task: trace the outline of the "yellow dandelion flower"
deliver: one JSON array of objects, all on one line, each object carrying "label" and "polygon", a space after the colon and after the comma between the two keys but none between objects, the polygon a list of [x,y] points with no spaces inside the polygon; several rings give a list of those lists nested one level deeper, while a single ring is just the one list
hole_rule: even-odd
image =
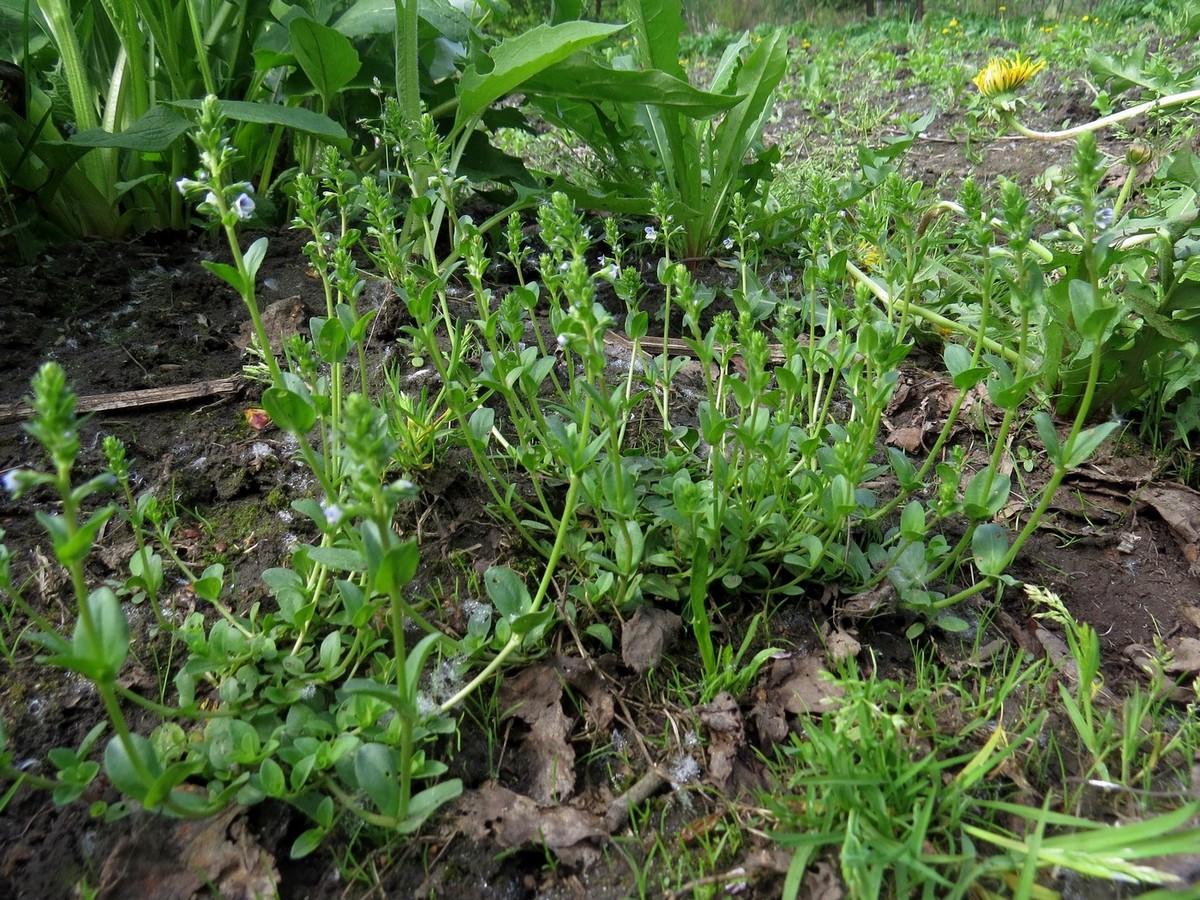
[{"label": "yellow dandelion flower", "polygon": [[865,240],[860,240],[857,250],[856,256],[863,269],[868,273],[872,272],[879,266],[882,261],[882,255],[880,251],[877,247]]},{"label": "yellow dandelion flower", "polygon": [[1090,21],[1090,16],[1086,14],[1081,17],[1081,21],[1086,23],[1086,22]]},{"label": "yellow dandelion flower", "polygon": [[1045,60],[1034,61],[1022,58],[1018,53],[1013,59],[992,58],[973,80],[982,95],[989,98],[1015,90],[1020,87],[1045,66]]},{"label": "yellow dandelion flower", "polygon": [[956,18],[952,18],[949,23],[949,27],[952,28],[958,27],[958,22]]}]

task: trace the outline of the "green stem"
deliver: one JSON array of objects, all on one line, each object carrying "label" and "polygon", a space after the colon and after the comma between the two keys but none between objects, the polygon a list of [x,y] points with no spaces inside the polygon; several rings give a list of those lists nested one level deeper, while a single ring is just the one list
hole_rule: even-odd
[{"label": "green stem", "polygon": [[1005,121],[1021,135],[1030,139],[1042,141],[1054,141],[1071,139],[1088,132],[1097,131],[1150,112],[1156,109],[1166,109],[1200,100],[1200,88],[1162,97],[1136,105],[1101,118],[1066,129],[1048,132],[1031,129],[1018,122],[1011,111],[1001,111]]},{"label": "green stem", "polygon": [[[581,473],[575,472],[571,477],[558,530],[541,582],[529,610],[531,614],[537,612],[544,601],[565,549],[566,539],[574,514],[581,482]],[[443,713],[455,707],[484,683],[523,642],[523,636],[514,634],[486,667],[462,689],[438,708]]]},{"label": "green stem", "polygon": [[[929,323],[945,331],[973,336],[973,332],[967,326],[932,311],[922,306],[910,304],[907,309],[908,313]],[[898,302],[881,286],[851,262],[846,262],[846,269],[851,278],[865,286],[889,309]],[[1002,357],[1015,366],[1020,362],[1016,352],[985,336],[980,342],[987,350]]]}]

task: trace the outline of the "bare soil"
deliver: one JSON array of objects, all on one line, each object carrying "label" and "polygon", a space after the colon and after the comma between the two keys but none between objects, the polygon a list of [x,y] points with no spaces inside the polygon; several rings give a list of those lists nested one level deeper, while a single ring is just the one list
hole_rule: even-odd
[{"label": "bare soil", "polygon": [[[461,803],[431,824],[421,839],[373,847],[348,839],[299,863],[288,862],[287,849],[303,824],[289,809],[269,803],[232,813],[207,827],[139,816],[108,825],[88,818],[87,801],[114,796],[103,782],[81,801],[60,809],[41,793],[20,790],[0,818],[0,897],[63,898],[83,879],[106,897],[203,897],[218,882],[227,896],[250,895],[257,878],[276,877],[281,897],[329,898],[369,894],[338,872],[348,858],[373,868],[384,888],[371,896],[520,897],[625,897],[636,891],[629,859],[644,860],[647,850],[622,821],[577,858],[514,841],[507,832],[536,789],[537,761],[513,722],[497,747],[467,714],[462,742],[446,749],[467,791]],[[239,374],[246,314],[241,300],[200,265],[221,253],[202,237],[166,235],[121,244],[95,243],[50,249],[34,265],[0,268],[0,404],[19,401],[42,360],[59,360],[82,395],[187,384]],[[1102,640],[1105,681],[1115,691],[1142,678],[1133,648],[1198,634],[1200,505],[1194,491],[1165,481],[1139,448],[1119,443],[1072,481],[1053,524],[1030,544],[1013,575],[1057,591],[1076,617],[1095,626]],[[113,433],[125,441],[142,487],[176,499],[183,553],[197,560],[223,560],[232,574],[233,602],[239,609],[264,596],[258,574],[283,560],[299,525],[287,514],[290,501],[313,489],[275,431],[255,431],[243,414],[256,398],[250,385],[239,394],[167,406],[98,412],[85,424],[82,476],[100,468],[99,436]],[[584,661],[566,637],[546,662],[506,675],[506,682],[531,685],[552,672],[561,691],[548,702],[563,711],[567,740],[576,753],[575,796],[601,809],[611,809],[616,774],[630,783],[642,772],[615,772],[628,757],[611,751],[614,731],[640,745],[642,735],[704,731],[712,748],[726,742],[731,772],[719,780],[701,750],[694,751],[707,783],[731,794],[765,777],[754,751],[764,740],[750,728],[733,744],[718,724],[720,711],[675,709],[615,655]],[[17,762],[42,772],[48,748],[75,746],[103,714],[87,684],[36,663],[34,647],[19,641],[0,682],[0,709]],[[452,459],[420,484],[436,519],[423,552],[430,566],[453,550],[481,570],[503,558],[511,544],[486,514],[473,474]],[[34,510],[51,502],[40,494],[18,502],[0,493],[0,525],[31,596],[56,621],[70,628],[69,592],[33,519]],[[936,178],[973,172],[985,179],[1000,173],[1027,180],[1066,152],[1022,142],[997,143],[985,149],[982,164],[968,162],[941,122],[906,158],[910,172]],[[325,303],[292,235],[274,235],[260,278],[261,295],[279,329],[301,328]],[[686,854],[718,803],[698,792],[669,792],[659,783],[647,801],[666,845]],[[805,652],[820,648],[840,598],[834,593],[778,611],[767,640]],[[971,609],[982,629],[1034,655],[1051,654],[1021,591],[1013,589],[998,610]],[[911,620],[890,615],[848,626],[881,669],[901,673],[911,664],[912,646],[902,637]],[[747,896],[774,897],[786,864],[765,845],[744,848],[736,861],[749,871]],[[38,450],[16,422],[0,424],[0,472],[38,462]],[[916,394],[893,410],[893,429],[911,426],[921,414],[916,395],[936,387],[936,376],[915,369],[905,375]],[[127,534],[114,527],[90,573],[97,580],[113,576],[128,556]],[[921,639],[948,663],[964,660],[972,640],[933,633]],[[137,646],[127,677],[153,682],[159,645]],[[560,694],[565,681],[575,698],[609,698],[605,714]],[[379,351],[397,336],[385,328],[376,335]],[[213,882],[187,874],[193,861]],[[726,611],[731,624],[743,617],[733,606]],[[736,698],[748,715],[754,697]],[[12,645],[21,622],[4,635]]]}]

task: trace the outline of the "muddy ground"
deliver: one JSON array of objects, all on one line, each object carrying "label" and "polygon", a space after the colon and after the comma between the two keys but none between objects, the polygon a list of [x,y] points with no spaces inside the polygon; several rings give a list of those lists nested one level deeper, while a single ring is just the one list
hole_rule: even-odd
[{"label": "muddy ground", "polygon": [[[42,793],[19,791],[0,818],[0,897],[63,898],[82,881],[109,897],[207,896],[188,868],[204,868],[233,897],[274,880],[282,897],[362,896],[367,889],[339,873],[354,859],[384,887],[370,896],[517,897],[625,897],[633,891],[632,868],[624,858],[638,856],[640,843],[620,825],[607,849],[586,863],[549,865],[543,849],[509,849],[494,835],[464,825],[462,805],[435,820],[419,840],[324,850],[299,863],[288,862],[287,849],[304,824],[287,809],[267,803],[202,826],[136,816],[109,826],[88,819],[87,802],[105,795],[101,783],[79,803],[59,809]],[[126,243],[93,243],[48,249],[34,265],[0,268],[0,405],[18,402],[43,359],[60,361],[81,396],[191,384],[238,375],[247,317],[241,300],[200,265],[221,250],[200,235],[161,235]],[[1102,640],[1105,681],[1116,691],[1142,677],[1129,648],[1200,634],[1196,493],[1159,476],[1153,460],[1129,443],[1114,446],[1074,479],[1067,494],[1088,499],[1087,510],[1068,509],[1026,549],[1014,575],[1057,591],[1076,617],[1095,626]],[[297,524],[286,515],[289,502],[313,489],[274,431],[253,429],[243,414],[256,400],[253,386],[164,406],[110,410],[95,414],[85,426],[82,474],[97,471],[100,435],[114,434],[125,440],[140,487],[175,498],[185,556],[224,560],[233,577],[233,601],[240,609],[263,595],[258,573],[284,560]],[[88,685],[36,664],[34,647],[18,642],[0,683],[0,706],[17,764],[41,772],[47,748],[76,745],[101,716]],[[420,483],[438,521],[425,556],[460,552],[480,571],[503,558],[506,543],[483,511],[484,493],[452,462]],[[976,173],[1029,179],[1070,151],[1015,141],[993,142],[973,165],[940,119],[908,154],[907,170],[931,181]],[[31,515],[45,496],[17,502],[0,494],[0,527],[35,600],[66,629],[71,621],[66,589]],[[319,282],[310,276],[295,236],[275,234],[260,276],[260,297],[281,330],[301,326],[324,306]],[[464,804],[481,804],[496,823],[497,788],[528,789],[518,745],[493,754],[468,716],[452,772],[464,778]],[[609,693],[620,698],[608,728],[660,735],[666,722],[688,721],[689,710],[668,708],[616,657],[593,660]],[[829,598],[793,605],[772,620],[770,642],[801,649],[817,647],[835,601]],[[857,627],[856,636],[882,670],[902,673],[912,662],[903,617],[885,617]],[[716,806],[661,789],[650,800],[668,845],[688,853],[683,834]],[[990,627],[995,635],[1034,654],[1052,653],[1037,637],[1021,592],[1013,590]],[[587,716],[573,717],[579,760],[577,794],[607,790],[602,736],[583,734]],[[752,874],[745,896],[773,897],[781,884],[780,865],[767,849],[748,847],[741,858]],[[0,471],[39,463],[38,450],[16,421],[0,424]],[[95,579],[115,573],[128,536],[114,528],[92,569]],[[929,634],[925,644],[950,664],[964,657],[958,639]],[[913,393],[929,387],[929,373],[913,368],[904,378]],[[557,670],[568,679],[578,655],[566,640]],[[131,662],[130,678],[145,677],[156,661],[138,657]],[[752,733],[736,751],[755,773]],[[914,406],[896,405],[894,426],[903,427]],[[538,679],[541,671],[511,672],[507,680]],[[377,351],[397,337],[385,329],[377,335]],[[5,632],[11,646],[22,624],[17,620]]]}]

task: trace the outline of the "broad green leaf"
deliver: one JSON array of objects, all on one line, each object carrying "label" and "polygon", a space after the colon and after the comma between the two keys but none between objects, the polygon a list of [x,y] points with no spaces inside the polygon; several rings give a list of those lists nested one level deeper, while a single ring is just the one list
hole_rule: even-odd
[{"label": "broad green leaf", "polygon": [[99,588],[85,598],[92,627],[86,627],[83,615],[77,619],[72,642],[72,651],[78,663],[86,664],[88,669],[84,674],[96,681],[113,681],[119,673],[128,653],[129,645],[129,633],[128,624],[115,593],[110,588]]},{"label": "broad green leaf", "polygon": [[961,633],[967,631],[970,627],[969,623],[960,617],[949,613],[940,613],[934,621],[938,627],[945,631],[952,633]]},{"label": "broad green leaf", "polygon": [[234,266],[209,260],[203,260],[202,265],[210,272],[216,275],[228,284],[240,295],[245,296],[250,293],[247,284],[240,271]]},{"label": "broad green leaf", "polygon": [[255,278],[268,249],[269,242],[267,237],[259,237],[245,251],[243,257],[244,264],[251,284]]},{"label": "broad green leaf", "polygon": [[486,445],[490,437],[495,419],[495,411],[489,407],[480,407],[471,414],[468,424],[468,429],[475,440]]},{"label": "broad green leaf", "polygon": [[[348,146],[349,138],[344,128],[326,115],[300,107],[289,107],[274,103],[227,100],[217,102],[218,111],[226,118],[238,121],[281,126],[310,134],[332,144]],[[198,110],[201,104],[199,100],[172,101],[170,105],[182,108]]]},{"label": "broad green leaf", "polygon": [[160,104],[155,106],[121,132],[110,133],[101,129],[94,129],[73,135],[65,142],[47,142],[94,148],[120,148],[146,153],[166,152],[186,131],[193,127],[193,123],[167,107]]},{"label": "broad green leaf", "polygon": [[446,803],[457,798],[462,792],[462,781],[456,778],[441,782],[417,793],[410,800],[406,818],[398,827],[399,833],[411,833],[421,826],[430,815]]},{"label": "broad green leaf", "polygon": [[1052,419],[1049,414],[1043,411],[1039,411],[1033,415],[1035,426],[1047,455],[1051,461],[1056,464],[1061,454],[1061,447],[1059,438]]},{"label": "broad green leaf", "polygon": [[926,538],[926,529],[925,510],[920,502],[914,500],[906,505],[901,516],[900,531],[901,536],[907,540],[920,541]]},{"label": "broad green leaf", "polygon": [[349,339],[343,323],[337,318],[313,317],[310,321],[310,329],[316,351],[321,360],[330,364],[335,364],[344,361],[349,352]]},{"label": "broad green leaf", "polygon": [[1068,290],[1072,314],[1076,329],[1083,340],[1098,343],[1102,342],[1111,326],[1115,321],[1119,311],[1115,304],[1107,304],[1097,297],[1091,283],[1078,279],[1070,281]]},{"label": "broad green leaf", "polygon": [[224,571],[224,564],[217,563],[206,567],[201,577],[192,583],[192,589],[196,596],[209,602],[215,602],[219,597],[224,585],[223,577]]},{"label": "broad green leaf", "polygon": [[970,518],[977,521],[994,518],[1004,506],[1007,501],[1011,488],[1011,482],[1009,476],[1003,474],[995,473],[990,469],[983,469],[974,476],[968,484],[964,494],[964,512]]},{"label": "broad green leaf", "polygon": [[378,572],[375,573],[374,584],[377,590],[390,596],[398,596],[401,589],[411,581],[416,571],[420,556],[420,552],[415,540],[411,539],[388,549],[383,555]]},{"label": "broad green leaf", "polygon": [[289,29],[292,49],[298,62],[313,85],[326,103],[353,79],[361,67],[361,62],[349,39],[335,29],[317,23],[310,19],[298,17],[292,20]]},{"label": "broad green leaf", "polygon": [[314,827],[305,831],[297,837],[290,849],[289,854],[290,858],[294,860],[306,857],[318,849],[326,834],[326,829],[319,827]]},{"label": "broad green leaf", "polygon": [[687,78],[680,61],[680,37],[684,30],[680,0],[638,0],[630,5],[630,11],[633,15],[633,24],[643,67],[661,70],[682,78]]},{"label": "broad green leaf", "polygon": [[987,523],[977,527],[972,537],[972,549],[976,566],[983,575],[995,577],[1003,574],[1005,558],[1009,548],[1008,535],[1003,527],[994,523]]},{"label": "broad green leaf", "polygon": [[1065,462],[1067,468],[1075,468],[1087,460],[1095,450],[1121,423],[1114,421],[1108,421],[1086,429],[1078,435],[1074,444],[1071,448],[1070,455]]},{"label": "broad green leaf", "polygon": [[723,118],[717,128],[714,155],[717,161],[717,170],[712,176],[714,184],[731,188],[737,171],[741,166],[753,143],[757,141],[773,107],[772,100],[776,89],[786,70],[787,39],[783,31],[777,30],[763,39],[743,65],[736,82],[737,92],[747,96]]},{"label": "broad green leaf", "polygon": [[506,618],[511,620],[528,612],[532,605],[532,599],[524,582],[517,574],[507,567],[492,567],[487,570],[484,577],[486,591],[499,612]]},{"label": "broad green leaf", "polygon": [[262,790],[269,797],[278,798],[282,797],[287,789],[285,777],[281,768],[275,760],[269,757],[262,761],[258,774]]},{"label": "broad green leaf", "polygon": [[[341,33],[351,38],[375,34],[395,33],[395,0],[358,0],[332,24]],[[424,24],[421,28],[423,39],[427,32],[430,40],[440,40],[465,44],[471,36],[471,24],[467,15],[447,2],[420,2],[418,6],[418,17]]]},{"label": "broad green leaf", "polygon": [[944,361],[955,388],[961,391],[968,390],[976,385],[986,377],[989,371],[985,366],[971,366],[972,354],[962,344],[948,343],[944,352]]},{"label": "broad green leaf", "polygon": [[125,743],[120,737],[114,736],[106,746],[104,757],[105,772],[110,781],[125,795],[136,800],[143,799],[162,773],[162,766],[150,741],[140,734],[132,733],[128,737],[134,757],[130,756]]},{"label": "broad green leaf", "polygon": [[529,78],[568,57],[576,51],[602,40],[625,27],[579,21],[553,26],[539,25],[521,34],[506,39],[496,46],[490,55],[493,65],[489,72],[480,72],[476,64],[470,65],[460,79],[459,102],[456,124],[460,126],[469,121],[497,100],[518,88]]},{"label": "broad green leaf", "polygon": [[603,65],[592,56],[577,54],[530,79],[526,85],[529,92],[545,97],[574,99],[592,102],[643,103],[669,108],[694,118],[708,118],[730,109],[745,98],[740,95],[718,94],[695,88],[685,80],[657,70],[643,71],[614,69]]},{"label": "broad green leaf", "polygon": [[283,375],[285,386],[273,386],[264,391],[262,399],[263,406],[272,420],[283,430],[299,435],[304,435],[313,428],[316,420],[316,410],[307,388],[301,380],[291,373],[285,372]]},{"label": "broad green leaf", "polygon": [[329,547],[313,546],[305,549],[305,553],[313,562],[339,572],[360,572],[366,570],[366,563],[362,553],[347,547]]},{"label": "broad green leaf", "polygon": [[426,662],[431,653],[444,641],[450,642],[441,632],[433,631],[421,639],[408,654],[408,658],[404,661],[406,677],[410,686],[414,686],[420,683],[421,677],[425,669]]},{"label": "broad green leaf", "polygon": [[395,750],[378,743],[366,743],[359,747],[354,757],[354,772],[359,787],[375,804],[384,815],[394,817],[400,815],[401,795]]}]

